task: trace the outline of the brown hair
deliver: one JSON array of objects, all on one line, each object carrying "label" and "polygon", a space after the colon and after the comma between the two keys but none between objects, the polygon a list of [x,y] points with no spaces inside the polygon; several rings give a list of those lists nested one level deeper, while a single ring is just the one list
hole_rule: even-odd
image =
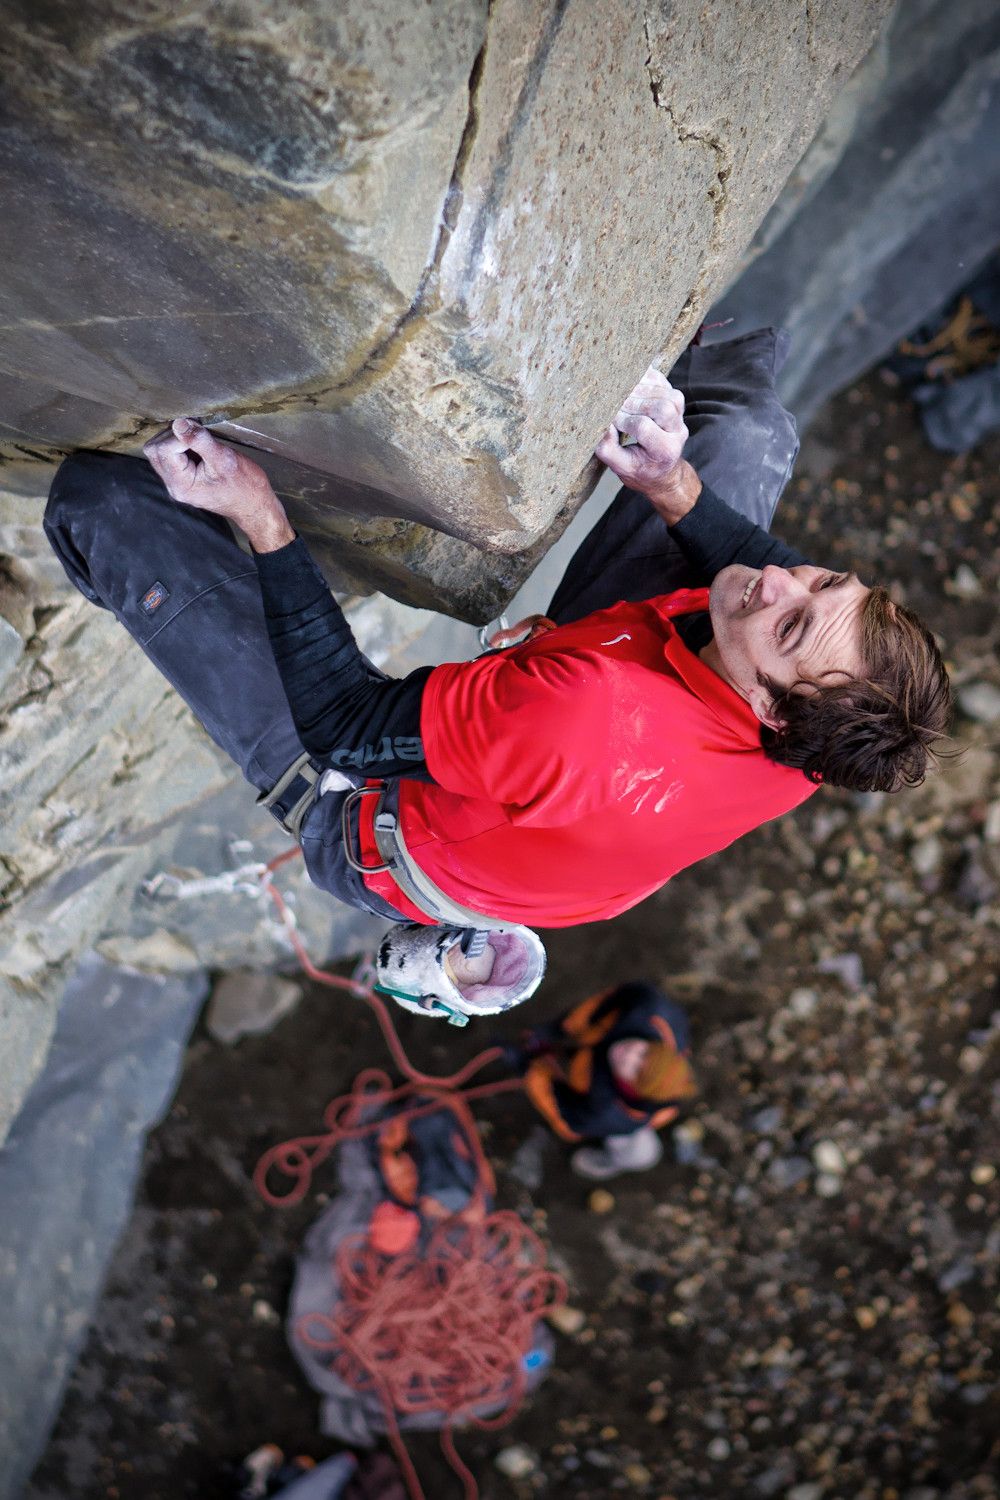
[{"label": "brown hair", "polygon": [[766,755],[779,763],[801,769],[810,780],[858,791],[893,791],[923,782],[937,740],[946,735],[952,711],[951,691],[946,669],[933,635],[909,609],[893,603],[883,586],[870,589],[861,613],[861,652],[867,667],[867,677],[830,684],[797,682],[787,689],[768,682],[776,716],[785,721],[778,731],[764,726],[761,736]]}]

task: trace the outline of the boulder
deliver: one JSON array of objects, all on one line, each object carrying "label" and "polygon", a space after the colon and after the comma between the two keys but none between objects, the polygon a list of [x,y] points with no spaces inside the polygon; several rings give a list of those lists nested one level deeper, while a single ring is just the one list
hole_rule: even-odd
[{"label": "boulder", "polygon": [[596,477],[590,452],[609,415],[653,355],[679,353],[888,12],[888,0],[840,0],[790,11],[763,1],[638,9],[624,0],[457,0],[406,8],[391,1],[237,0],[223,10],[203,0],[179,10],[165,0],[83,0],[70,10],[11,0],[0,44],[6,88],[0,159],[7,185],[0,234],[5,339],[0,361],[0,411],[17,480],[36,457],[84,444],[131,449],[172,415],[189,411],[270,455],[277,483],[339,583],[348,575],[415,601],[487,619]]}]

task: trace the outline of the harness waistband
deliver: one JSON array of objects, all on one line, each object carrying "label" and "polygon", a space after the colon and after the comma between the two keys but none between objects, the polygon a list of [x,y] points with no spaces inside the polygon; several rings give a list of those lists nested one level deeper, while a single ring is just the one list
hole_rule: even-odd
[{"label": "harness waistband", "polygon": [[[435,924],[491,930],[510,926],[504,919],[488,917],[465,906],[440,889],[415,861],[406,844],[399,816],[399,782],[392,781],[356,789],[345,796],[341,811],[344,854],[349,864],[362,875],[388,872],[405,896]],[[365,866],[353,846],[351,820],[355,808],[360,810],[364,797],[377,796],[373,825],[376,846],[383,863],[376,866]]]},{"label": "harness waistband", "polygon": [[256,800],[257,805],[270,811],[281,827],[298,842],[303,822],[319,794],[319,784],[323,769],[315,765],[307,751],[303,752],[291,764],[270,791],[260,793]]}]

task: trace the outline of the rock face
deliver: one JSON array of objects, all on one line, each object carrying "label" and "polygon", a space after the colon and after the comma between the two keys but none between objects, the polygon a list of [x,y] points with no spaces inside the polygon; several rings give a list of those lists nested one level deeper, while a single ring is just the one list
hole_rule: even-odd
[{"label": "rock face", "polygon": [[158,1122],[172,1097],[188,1036],[209,985],[201,973],[170,979],[115,968],[89,953],[76,969],[62,999],[49,1068],[33,1088],[0,1160],[0,1285],[4,1306],[4,1359],[0,1365],[0,1496],[20,1495],[57,1412],[63,1386],[83,1342],[111,1252],[127,1220],[147,1130]]},{"label": "rock face", "polygon": [[225,432],[274,453],[275,478],[332,566],[416,599],[487,616],[521,576],[518,563],[592,483],[591,449],[616,402],[655,353],[677,354],[738,259],[836,93],[879,31],[889,0],[830,0],[795,11],[765,3],[636,7],[623,0],[449,0],[419,8],[384,0],[200,3],[85,1],[70,9],[9,0],[1,44],[6,91],[0,150],[7,185],[2,230],[4,327],[0,412],[21,483],[32,455],[79,445],[129,447],[180,410],[213,416]]},{"label": "rock face", "polygon": [[777,323],[792,332],[792,351],[777,383],[784,399],[805,422],[828,396],[850,383],[971,280],[977,268],[1000,244],[1000,15],[992,0],[967,0],[957,7],[946,0],[902,0],[884,33],[837,102],[764,223],[748,255],[746,268],[711,316],[735,317],[737,329]]}]

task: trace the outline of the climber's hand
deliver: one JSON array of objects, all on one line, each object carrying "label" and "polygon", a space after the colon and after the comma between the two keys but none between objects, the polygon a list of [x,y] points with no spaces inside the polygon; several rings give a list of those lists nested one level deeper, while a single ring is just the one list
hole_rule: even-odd
[{"label": "climber's hand", "polygon": [[[631,488],[645,494],[671,525],[690,509],[701,488],[692,468],[681,457],[689,433],[684,421],[684,398],[657,369],[650,367],[626,400],[595,449],[596,457]],[[622,445],[619,434],[635,439],[628,446]]]},{"label": "climber's hand", "polygon": [[256,552],[273,551],[293,540],[295,535],[263,469],[241,451],[221,441],[192,418],[176,418],[170,428],[144,445],[144,454],[174,500],[222,516],[244,531]]}]

